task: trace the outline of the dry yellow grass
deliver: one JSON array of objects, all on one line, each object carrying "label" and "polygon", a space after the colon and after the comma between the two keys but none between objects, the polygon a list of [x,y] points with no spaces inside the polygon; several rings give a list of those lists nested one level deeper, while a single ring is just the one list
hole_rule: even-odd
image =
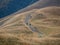
[{"label": "dry yellow grass", "polygon": [[[47,8],[38,9],[34,9],[34,10],[19,14],[13,15],[14,16],[10,15],[12,16],[7,16],[7,17],[2,19],[2,21],[0,18],[0,24],[2,22],[3,23],[0,27],[0,45],[60,45],[60,35],[59,37],[60,31],[60,7],[45,7]],[[38,33],[37,32],[33,32],[28,28],[29,27],[25,25],[24,20],[26,17],[26,15],[28,15],[31,14],[32,15],[32,19],[30,21],[31,24],[39,30],[37,31],[40,31],[44,33],[46,35],[44,37],[40,37]],[[4,22],[5,21],[7,22]],[[15,41],[12,41],[13,40]]]}]

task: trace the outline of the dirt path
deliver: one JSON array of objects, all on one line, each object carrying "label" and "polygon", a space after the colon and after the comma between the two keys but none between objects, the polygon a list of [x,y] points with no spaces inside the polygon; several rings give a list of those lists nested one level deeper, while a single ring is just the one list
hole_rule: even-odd
[{"label": "dirt path", "polygon": [[39,32],[37,28],[33,26],[30,22],[30,20],[32,17],[30,13],[29,15],[27,15],[24,22],[27,27],[31,30],[33,31],[31,32],[35,32],[39,33],[40,37],[41,36],[44,34],[41,32]]}]

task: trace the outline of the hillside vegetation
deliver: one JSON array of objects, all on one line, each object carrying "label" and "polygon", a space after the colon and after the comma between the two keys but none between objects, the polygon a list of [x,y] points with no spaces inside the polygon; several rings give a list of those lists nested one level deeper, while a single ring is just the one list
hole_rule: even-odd
[{"label": "hillside vegetation", "polygon": [[[18,14],[8,16],[2,19],[0,19],[0,45],[60,45],[60,7],[54,7],[56,6],[52,7],[47,7],[39,9],[33,9],[33,10]],[[33,17],[29,20],[30,22],[39,32],[43,32],[45,35],[42,37],[41,38],[38,32],[34,32],[26,25],[25,25],[24,21],[27,15],[31,15]]]}]

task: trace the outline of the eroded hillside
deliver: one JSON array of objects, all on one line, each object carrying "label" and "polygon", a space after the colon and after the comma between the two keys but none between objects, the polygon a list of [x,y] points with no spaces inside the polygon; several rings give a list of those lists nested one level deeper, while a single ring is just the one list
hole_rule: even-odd
[{"label": "eroded hillside", "polygon": [[[19,44],[24,45],[48,45],[46,44],[51,45],[59,45],[60,43],[60,35],[59,37],[60,33],[60,7],[54,7],[56,6],[52,7],[47,7],[40,9],[33,9],[33,10],[18,14],[14,15],[8,16],[2,19],[2,21],[0,18],[0,32],[1,38],[0,39],[4,40],[4,41],[8,40],[8,41],[12,41],[9,39],[13,38],[11,39],[15,40],[15,42],[13,41],[11,44],[12,45],[13,45],[13,42],[14,42],[14,45],[15,45],[15,43],[18,43],[16,45],[21,45]],[[26,25],[24,21],[25,21],[26,17],[26,16],[30,15],[31,15],[31,17],[28,22],[27,25]],[[35,29],[39,31],[39,32],[43,32],[44,34],[44,36],[40,37],[40,34],[36,31],[33,30]],[[32,25],[34,28],[30,27],[28,27]],[[5,36],[6,40],[4,38]],[[0,43],[2,43],[1,41]],[[3,45],[6,43],[5,41],[5,43]],[[8,43],[10,42],[7,42]],[[16,41],[17,40],[17,42]]]}]

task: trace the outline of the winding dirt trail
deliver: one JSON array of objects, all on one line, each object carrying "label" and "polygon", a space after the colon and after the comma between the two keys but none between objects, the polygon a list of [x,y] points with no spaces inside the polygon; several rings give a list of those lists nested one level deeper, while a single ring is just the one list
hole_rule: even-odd
[{"label": "winding dirt trail", "polygon": [[43,34],[44,33],[37,31],[39,30],[30,23],[30,20],[32,17],[30,13],[29,15],[27,15],[24,22],[27,27],[31,30],[33,31],[31,32],[37,32],[41,37]]}]

